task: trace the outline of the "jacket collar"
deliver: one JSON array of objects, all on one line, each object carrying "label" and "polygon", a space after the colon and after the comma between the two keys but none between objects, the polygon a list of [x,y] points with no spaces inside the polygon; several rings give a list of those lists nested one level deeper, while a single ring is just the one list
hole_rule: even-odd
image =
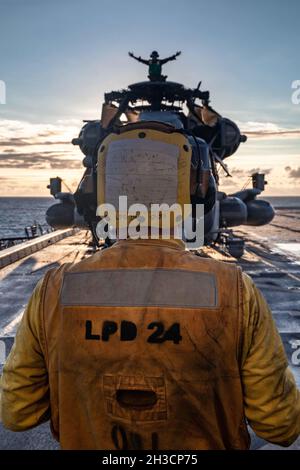
[{"label": "jacket collar", "polygon": [[120,246],[128,245],[139,246],[155,246],[168,247],[180,250],[184,250],[186,249],[185,244],[182,240],[178,239],[136,239],[138,240],[131,239],[127,239],[125,240],[120,240],[116,242],[113,246],[119,247]]}]

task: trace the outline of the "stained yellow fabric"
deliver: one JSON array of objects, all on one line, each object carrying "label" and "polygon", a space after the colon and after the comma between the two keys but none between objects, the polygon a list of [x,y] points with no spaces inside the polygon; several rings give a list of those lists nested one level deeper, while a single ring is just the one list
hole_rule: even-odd
[{"label": "stained yellow fabric", "polygon": [[[254,431],[261,437],[271,442],[285,446],[290,445],[298,436],[300,432],[300,397],[292,374],[289,369],[282,342],[276,328],[270,311],[262,295],[248,276],[243,273],[243,341],[242,350],[241,373],[244,395],[245,414]],[[1,381],[2,405],[1,403],[2,419],[4,426],[14,431],[23,431],[31,428],[47,420],[50,413],[49,388],[45,356],[45,338],[41,316],[40,307],[44,294],[43,289],[44,284],[41,280],[37,285],[25,312],[17,334],[14,346],[5,364]],[[164,245],[171,242],[156,241],[160,244]],[[140,242],[154,244],[154,240],[148,242],[144,240]]]},{"label": "stained yellow fabric", "polygon": [[278,332],[270,310],[262,294],[257,288],[250,277],[244,274],[244,337],[243,346],[242,379],[244,387],[244,398],[245,414],[251,426],[257,435],[273,443],[285,446],[290,445],[300,433],[300,394],[295,383],[294,376],[289,368],[282,341]]},{"label": "stained yellow fabric", "polygon": [[[190,170],[192,149],[191,148],[186,137],[179,133],[172,133],[170,134],[151,129],[145,129],[144,131],[147,139],[170,144],[177,145],[179,149],[178,170],[177,201],[176,202],[182,206],[190,203]],[[119,134],[109,134],[104,140],[98,151],[98,169],[97,173],[98,183],[98,205],[105,203],[105,179],[106,157],[110,143],[120,140],[133,139],[138,139],[142,129],[137,129]]]},{"label": "stained yellow fabric", "polygon": [[40,280],[37,285],[32,295],[24,314],[15,338],[14,344],[4,367],[3,374],[0,379],[1,403],[1,417],[5,426],[14,431],[23,431],[36,426],[49,419],[50,415],[48,377],[43,352],[43,338],[40,311],[40,304],[42,293],[43,280]]}]

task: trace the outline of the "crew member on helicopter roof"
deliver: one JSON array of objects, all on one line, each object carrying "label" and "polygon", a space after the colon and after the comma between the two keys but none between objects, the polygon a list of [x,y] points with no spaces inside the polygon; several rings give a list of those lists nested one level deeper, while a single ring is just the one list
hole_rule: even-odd
[{"label": "crew member on helicopter roof", "polygon": [[167,77],[162,74],[162,65],[166,64],[167,62],[175,60],[181,53],[181,51],[178,51],[173,55],[164,59],[159,59],[159,55],[157,51],[153,51],[150,56],[149,60],[142,59],[141,56],[137,57],[132,52],[128,52],[129,56],[142,63],[149,67],[148,72],[149,73],[148,78],[152,81],[164,81]]}]

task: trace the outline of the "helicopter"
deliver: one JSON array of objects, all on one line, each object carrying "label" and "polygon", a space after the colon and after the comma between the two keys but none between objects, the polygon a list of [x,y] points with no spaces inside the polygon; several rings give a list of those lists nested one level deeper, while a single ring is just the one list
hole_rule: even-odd
[{"label": "helicopter", "polygon": [[231,256],[238,258],[242,256],[244,251],[244,241],[233,234],[232,227],[243,225],[257,226],[267,224],[272,220],[275,214],[274,209],[269,202],[257,197],[263,192],[267,183],[263,173],[253,173],[252,178],[252,187],[230,194],[220,191],[220,170],[230,177],[231,175],[225,160],[236,152],[241,144],[246,142],[247,137],[241,133],[235,122],[221,115],[210,106],[210,92],[201,90],[201,81],[195,89],[185,87],[183,84],[167,80],[168,76],[162,75],[162,65],[180,55],[180,51],[165,59],[160,60],[157,51],[153,51],[148,61],[129,53],[131,57],[148,66],[149,70],[148,80],[132,84],[124,89],[105,93],[103,102],[101,119],[85,121],[78,137],[72,140],[72,144],[78,146],[84,155],[83,164],[85,170],[75,192],[62,192],[62,180],[58,177],[50,179],[49,192],[60,202],[49,207],[46,214],[47,223],[55,229],[75,226],[91,229],[94,246],[100,246],[96,228],[99,218],[96,214],[97,210],[97,175],[98,153],[104,139],[110,134],[138,124],[148,126],[152,123],[160,123],[184,134],[188,140],[192,149],[191,166],[191,181],[193,177],[195,189],[191,193],[191,204],[204,204],[204,245],[222,244]]}]

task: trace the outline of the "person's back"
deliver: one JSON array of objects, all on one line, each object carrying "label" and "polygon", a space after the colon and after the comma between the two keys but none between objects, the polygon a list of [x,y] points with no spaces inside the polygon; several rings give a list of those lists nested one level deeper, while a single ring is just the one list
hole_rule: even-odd
[{"label": "person's back", "polygon": [[[65,272],[59,307],[45,311],[46,344],[53,350],[57,350],[57,358],[52,356],[53,365],[49,367],[50,389],[57,391],[52,408],[58,408],[58,416],[53,428],[60,431],[63,448],[100,448],[123,447],[136,448],[138,441],[143,448],[155,445],[162,449],[231,448],[247,448],[248,439],[244,421],[242,391],[238,364],[240,319],[240,274],[235,267],[198,257],[186,251],[175,242],[141,242],[124,241],[74,266]],[[45,306],[51,305],[55,294],[49,286],[45,300]],[[54,325],[57,325],[57,336],[52,340]],[[129,439],[132,434],[136,436],[134,443]]]},{"label": "person's back", "polygon": [[[287,374],[284,352],[269,312],[263,310],[254,297],[250,280],[236,266],[197,256],[185,250],[181,242],[169,240],[124,240],[75,265],[67,265],[49,272],[38,289],[38,304],[27,309],[27,323],[36,335],[49,377],[50,403],[41,397],[35,408],[35,418],[43,420],[50,408],[53,431],[64,449],[247,449],[250,443],[245,420],[245,414],[260,435],[274,442],[289,445],[299,434],[299,398],[292,377]],[[3,414],[4,424],[19,423],[20,429],[32,418],[32,409],[28,408],[29,388],[18,391],[20,397],[16,411],[7,406],[5,389],[10,377],[11,362],[7,362],[3,383],[4,393]],[[24,330],[18,334],[16,347],[20,350],[30,347],[30,339]],[[22,410],[22,392],[25,405]]]}]

